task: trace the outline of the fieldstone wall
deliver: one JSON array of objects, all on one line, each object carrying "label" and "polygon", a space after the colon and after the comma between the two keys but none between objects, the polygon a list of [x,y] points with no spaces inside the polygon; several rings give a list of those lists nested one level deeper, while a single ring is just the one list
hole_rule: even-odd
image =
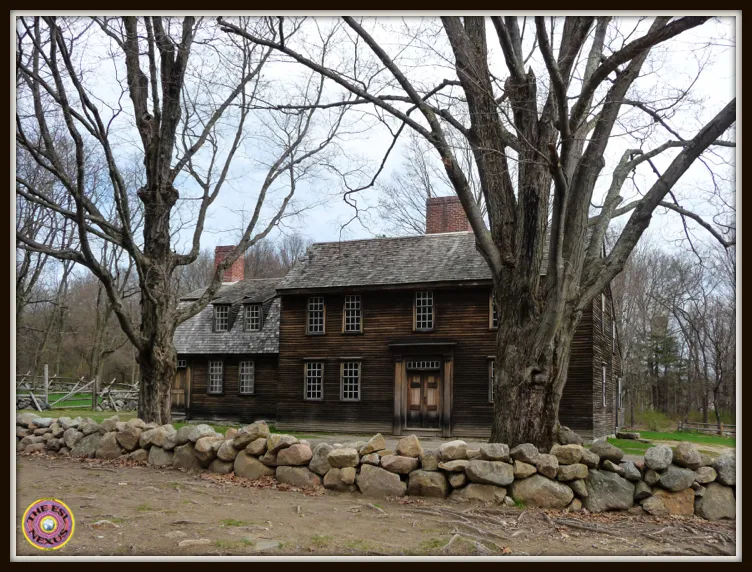
[{"label": "fieldstone wall", "polygon": [[253,480],[266,475],[299,488],[317,487],[375,497],[421,496],[439,498],[458,503],[478,502],[579,511],[599,512],[617,510],[644,511],[654,516],[693,515],[712,520],[735,518],[736,459],[734,450],[715,459],[700,453],[692,443],[682,443],[674,450],[663,444],[648,449],[642,462],[623,461],[624,452],[605,441],[595,441],[589,449],[575,443],[554,446],[546,453],[527,443],[510,449],[506,444],[489,443],[472,450],[461,439],[443,443],[437,450],[425,450],[415,434],[400,439],[395,450],[387,450],[385,438],[379,433],[366,442],[310,444],[291,435],[272,434],[265,422],[256,422],[239,429],[231,429],[223,436],[207,425],[186,425],[177,430],[171,425],[160,426],[137,419],[122,422],[115,416],[98,424],[89,419],[41,418],[30,412],[17,415],[17,452],[55,452],[62,455],[104,459],[125,458],[146,464],[235,475]]}]

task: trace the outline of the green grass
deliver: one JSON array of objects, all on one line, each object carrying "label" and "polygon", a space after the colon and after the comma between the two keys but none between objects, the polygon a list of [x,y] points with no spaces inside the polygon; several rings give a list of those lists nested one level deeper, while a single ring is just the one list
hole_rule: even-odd
[{"label": "green grass", "polygon": [[250,524],[250,523],[244,521],[232,519],[225,519],[221,521],[221,525],[228,527],[237,527],[246,526]]},{"label": "green grass", "polygon": [[724,437],[717,435],[699,433],[683,432],[673,431],[675,432],[664,432],[640,431],[640,437],[652,440],[665,440],[686,441],[699,444],[727,446],[732,448],[736,446],[736,438]]},{"label": "green grass", "polygon": [[317,549],[322,549],[326,547],[332,543],[334,539],[332,536],[320,535],[312,535],[310,541],[310,546]]},{"label": "green grass", "polygon": [[153,510],[151,506],[147,503],[144,503],[135,508],[137,509],[136,510],[140,512],[148,512]]},{"label": "green grass", "polygon": [[83,418],[90,418],[99,423],[106,419],[110,418],[116,414],[121,421],[127,421],[137,416],[137,413],[133,411],[124,411],[120,412],[106,411],[98,412],[83,408],[79,409],[67,408],[65,409],[59,409],[45,410],[40,412],[34,411],[30,411],[40,417],[47,418],[54,418],[67,417],[74,418],[79,416]]}]

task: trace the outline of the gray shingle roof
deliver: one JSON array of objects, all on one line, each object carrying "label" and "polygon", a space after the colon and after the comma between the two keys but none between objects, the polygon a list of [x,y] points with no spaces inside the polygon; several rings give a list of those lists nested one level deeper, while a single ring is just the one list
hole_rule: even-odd
[{"label": "gray shingle roof", "polygon": [[[279,331],[280,301],[275,296],[275,288],[280,278],[259,280],[248,280],[222,285],[210,304],[196,315],[179,325],[174,336],[174,343],[178,354],[248,354],[279,353]],[[261,332],[243,332],[242,315],[241,311],[243,303],[263,303],[263,318]],[[230,327],[227,332],[212,332],[213,304],[224,303],[231,304],[229,320]],[[205,289],[201,288],[181,298],[180,307],[201,296]]]},{"label": "gray shingle roof", "polygon": [[476,249],[474,233],[460,232],[382,239],[372,239],[313,244],[277,287],[278,291],[304,289],[357,286],[367,286],[456,281],[490,280],[492,276],[485,261]]}]

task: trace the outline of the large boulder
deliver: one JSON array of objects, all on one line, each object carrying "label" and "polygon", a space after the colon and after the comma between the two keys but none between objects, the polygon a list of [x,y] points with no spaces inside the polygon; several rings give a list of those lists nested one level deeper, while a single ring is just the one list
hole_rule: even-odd
[{"label": "large boulder", "polygon": [[167,451],[158,446],[154,445],[149,450],[148,464],[155,466],[170,466],[173,464],[174,454],[172,451]]},{"label": "large boulder", "polygon": [[507,444],[499,443],[487,443],[480,446],[480,460],[498,461],[502,461],[507,463],[511,463],[509,448]]},{"label": "large boulder", "polygon": [[104,433],[100,425],[92,421],[85,421],[80,425],[79,430],[86,436],[96,433]]},{"label": "large boulder", "polygon": [[101,425],[102,429],[106,432],[112,432],[117,430],[117,425],[120,421],[119,417],[116,415],[102,421]]},{"label": "large boulder", "polygon": [[549,479],[539,474],[536,474],[522,480],[515,481],[509,489],[510,495],[515,501],[523,503],[527,506],[552,509],[562,509],[568,506],[574,497],[573,490],[567,485]]},{"label": "large boulder", "polygon": [[142,419],[138,418],[129,419],[126,423],[127,426],[134,427],[143,430],[145,429],[146,424]]},{"label": "large boulder", "polygon": [[449,487],[446,477],[441,473],[436,471],[414,470],[409,475],[409,480],[407,490],[408,495],[441,498],[446,498]]},{"label": "large boulder", "polygon": [[142,429],[131,425],[126,424],[122,431],[117,433],[117,440],[121,447],[127,451],[132,451],[138,448],[140,436],[142,432]]},{"label": "large boulder", "polygon": [[333,450],[332,446],[326,443],[320,443],[315,445],[312,451],[312,457],[309,463],[309,469],[321,476],[325,476],[331,468],[328,459],[328,455]]},{"label": "large boulder", "polygon": [[643,475],[643,479],[646,484],[653,486],[657,484],[660,480],[661,475],[656,471],[652,469],[646,469]]},{"label": "large boulder", "polygon": [[528,477],[536,473],[537,471],[536,467],[527,463],[520,461],[514,461],[513,470],[515,479],[523,479]]},{"label": "large boulder", "polygon": [[150,446],[156,446],[164,449],[164,448],[172,446],[173,449],[176,444],[176,439],[177,431],[170,425],[163,425],[142,432],[139,439],[139,444],[141,448],[146,448]]},{"label": "large boulder", "polygon": [[536,465],[538,458],[540,454],[537,448],[533,444],[525,443],[526,444],[521,444],[511,449],[510,455],[513,460],[518,460],[531,465]]},{"label": "large boulder", "polygon": [[641,473],[633,461],[624,461],[619,465],[622,470],[624,474],[623,475],[628,481],[636,482],[641,480]]},{"label": "large boulder", "polygon": [[199,439],[195,444],[194,449],[194,454],[204,466],[208,465],[216,456],[219,449],[224,442],[223,437],[208,436]]},{"label": "large boulder", "polygon": [[137,449],[126,456],[128,460],[140,463],[147,463],[148,459],[149,452],[144,449]]},{"label": "large boulder", "polygon": [[695,479],[695,475],[694,471],[687,468],[678,467],[672,464],[668,468],[661,476],[659,483],[662,488],[675,492],[690,488]]},{"label": "large boulder", "polygon": [[331,468],[326,474],[323,479],[323,485],[325,488],[344,492],[352,492],[358,488],[353,485],[356,475],[356,469],[353,467],[347,467],[345,468]]},{"label": "large boulder", "polygon": [[102,436],[97,432],[87,435],[80,439],[71,450],[71,457],[77,457],[94,458],[100,441]]},{"label": "large boulder", "polygon": [[270,434],[267,438],[267,452],[272,453],[278,453],[281,449],[286,448],[298,443],[298,439],[292,435],[282,434]]},{"label": "large boulder", "polygon": [[359,455],[357,449],[351,448],[342,448],[340,449],[334,449],[330,451],[327,457],[329,464],[332,468],[357,467],[359,463]]},{"label": "large boulder", "polygon": [[717,477],[717,473],[715,469],[711,467],[707,466],[703,466],[695,470],[695,481],[701,484],[707,484],[715,481]]},{"label": "large boulder", "polygon": [[695,499],[695,513],[699,516],[708,520],[731,519],[735,519],[736,503],[733,491],[730,487],[713,482],[707,485],[704,495]]},{"label": "large boulder", "polygon": [[234,436],[233,445],[238,449],[243,449],[250,443],[260,438],[268,438],[270,435],[270,431],[267,424],[263,421],[257,421],[240,429],[235,437]]},{"label": "large boulder", "polygon": [[692,489],[688,488],[677,492],[672,492],[660,489],[655,490],[652,496],[646,499],[642,503],[642,508],[651,515],[660,517],[673,516],[690,516],[694,513],[695,495]]},{"label": "large boulder", "polygon": [[259,458],[260,462],[270,467],[277,467],[277,453],[270,452],[266,452],[263,456]]},{"label": "large boulder", "polygon": [[585,464],[577,463],[576,464],[560,465],[556,477],[558,481],[566,481],[581,480],[586,478],[588,474],[588,468]]},{"label": "large boulder", "polygon": [[464,472],[466,468],[471,462],[468,460],[459,459],[452,461],[442,462],[438,464],[438,468],[451,473],[460,472]]},{"label": "large boulder", "polygon": [[572,430],[565,426],[560,426],[556,433],[556,438],[558,443],[562,445],[583,445],[583,438],[578,434]]},{"label": "large boulder", "polygon": [[386,442],[384,438],[380,432],[374,436],[360,449],[359,454],[362,456],[377,452],[378,451],[386,449]]},{"label": "large boulder", "polygon": [[430,471],[434,471],[438,470],[439,458],[437,450],[424,450],[420,456],[420,460],[422,469]]},{"label": "large boulder", "polygon": [[252,480],[258,479],[260,477],[274,475],[276,470],[260,462],[257,458],[247,454],[245,451],[240,451],[236,457],[234,463],[234,472],[237,476]]},{"label": "large boulder", "polygon": [[371,453],[360,457],[360,464],[380,465],[380,456],[376,453]]},{"label": "large boulder", "polygon": [[666,445],[658,445],[647,449],[644,455],[644,459],[646,467],[655,471],[661,471],[666,469],[671,463],[673,459],[673,452],[671,448]]},{"label": "large boulder", "polygon": [[381,458],[381,466],[388,471],[399,474],[406,475],[415,470],[419,467],[419,460],[418,458],[395,455],[393,456],[386,456]]},{"label": "large boulder", "polygon": [[652,496],[653,493],[651,487],[647,485],[644,481],[639,481],[635,483],[634,498],[635,501],[638,502]]},{"label": "large boulder", "polygon": [[540,454],[536,463],[537,472],[551,479],[556,477],[559,465],[558,460],[555,456],[548,454]]},{"label": "large boulder", "polygon": [[466,503],[472,501],[478,501],[486,503],[502,504],[507,493],[507,489],[505,488],[492,485],[471,483],[462,488],[453,490],[449,496],[449,501]]},{"label": "large boulder", "polygon": [[724,453],[715,459],[713,466],[717,473],[717,481],[722,484],[730,486],[736,486],[736,460],[735,451],[731,449],[731,451]]},{"label": "large boulder", "polygon": [[199,439],[215,435],[215,431],[211,426],[204,424],[193,425],[193,423],[182,427],[178,430],[175,439],[176,445],[182,445],[189,442],[196,443]]},{"label": "large boulder", "polygon": [[[266,450],[267,446],[267,438],[259,438],[252,441],[246,446],[245,450],[249,455],[259,456],[264,454]],[[233,446],[235,446],[235,442],[233,439]]]},{"label": "large boulder", "polygon": [[467,445],[465,441],[459,440],[454,440],[448,442],[442,443],[438,450],[438,454],[441,461],[449,461],[467,458]]},{"label": "large boulder", "polygon": [[396,453],[401,456],[413,457],[418,458],[422,452],[422,447],[417,436],[411,435],[400,439],[396,448]]},{"label": "large boulder", "polygon": [[63,436],[66,446],[71,449],[75,447],[76,443],[84,437],[83,433],[74,428],[71,427],[64,432]]},{"label": "large boulder", "polygon": [[190,441],[175,447],[173,453],[173,467],[189,470],[202,470],[202,465],[201,463],[194,453],[195,445]]},{"label": "large boulder", "polygon": [[584,450],[582,446],[577,444],[561,445],[555,444],[551,449],[550,454],[555,456],[557,458],[559,465],[572,465],[580,462]]},{"label": "large boulder", "polygon": [[506,486],[512,483],[514,479],[514,474],[513,465],[498,461],[473,460],[465,467],[465,472],[468,478],[471,482],[483,484],[489,484],[499,486]]},{"label": "large boulder", "polygon": [[298,443],[286,448],[280,450],[277,457],[277,466],[299,466],[308,465],[312,458],[312,452],[309,445],[300,443]]},{"label": "large boulder", "polygon": [[113,431],[105,434],[100,440],[97,446],[96,454],[96,458],[101,459],[114,459],[119,457],[123,453],[117,439],[117,433]]},{"label": "large boulder", "polygon": [[238,453],[238,451],[233,445],[233,440],[227,439],[222,442],[217,452],[217,458],[222,461],[229,462],[234,461],[234,460]]},{"label": "large boulder", "polygon": [[227,462],[217,458],[212,461],[209,466],[209,471],[219,474],[228,474],[233,472],[234,464],[233,462]]},{"label": "large boulder", "polygon": [[302,488],[313,488],[321,485],[321,479],[318,475],[311,471],[307,467],[301,466],[278,466],[276,470],[276,478],[278,482],[283,483]]},{"label": "large boulder", "polygon": [[449,473],[448,478],[449,484],[454,488],[458,488],[462,487],[467,484],[468,480],[464,472],[462,473]]},{"label": "large boulder", "polygon": [[575,480],[567,482],[567,485],[572,489],[576,496],[580,498],[584,498],[588,496],[588,492],[584,480],[577,479],[579,480]]},{"label": "large boulder", "polygon": [[599,456],[602,460],[607,459],[615,463],[619,463],[623,458],[624,454],[622,450],[604,440],[595,440],[590,448],[591,451]]},{"label": "large boulder", "polygon": [[700,468],[702,465],[702,459],[700,454],[695,445],[688,442],[681,442],[674,448],[673,459],[673,463],[681,467],[685,467],[694,470]]},{"label": "large boulder", "polygon": [[362,465],[359,473],[356,479],[356,483],[361,492],[366,496],[377,497],[400,497],[405,495],[406,489],[406,484],[400,480],[399,474],[389,472],[382,468],[371,465]]},{"label": "large boulder", "polygon": [[590,469],[585,483],[589,495],[584,500],[584,507],[591,512],[602,512],[612,510],[627,510],[633,505],[635,485],[615,473],[607,471]]},{"label": "large boulder", "polygon": [[613,462],[608,459],[604,459],[601,464],[601,469],[615,473],[622,477],[626,478],[625,472],[621,465]]},{"label": "large boulder", "polygon": [[583,453],[580,462],[585,465],[589,468],[598,468],[600,461],[600,457],[595,453],[587,449],[583,449]]}]

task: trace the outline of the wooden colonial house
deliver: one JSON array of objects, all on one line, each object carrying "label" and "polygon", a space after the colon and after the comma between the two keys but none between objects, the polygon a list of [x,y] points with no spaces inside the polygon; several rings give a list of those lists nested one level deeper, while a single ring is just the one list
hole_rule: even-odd
[{"label": "wooden colonial house", "polygon": [[[286,276],[276,284],[276,299],[270,286],[249,286],[256,281],[244,281],[223,287],[211,307],[179,327],[177,335],[179,358],[184,360],[192,382],[187,406],[190,417],[233,418],[244,421],[273,418],[280,430],[407,433],[481,437],[490,435],[496,326],[491,295],[492,281],[489,269],[479,253],[462,208],[456,196],[428,200],[426,235],[314,244]],[[584,315],[573,343],[568,380],[560,406],[561,423],[591,438],[612,433],[616,424],[616,400],[620,361],[610,291],[605,292]],[[229,321],[235,322],[249,301],[269,307],[266,325],[277,328],[276,332],[266,331],[261,345],[253,337],[233,339],[232,332],[214,332],[218,305],[228,304]],[[239,364],[248,359],[266,362],[270,400],[262,405],[238,392]],[[226,383],[223,395],[212,394],[210,378],[216,367],[223,367]],[[239,335],[249,335],[235,323],[231,328]],[[223,356],[223,366],[215,366],[219,356]]]}]

